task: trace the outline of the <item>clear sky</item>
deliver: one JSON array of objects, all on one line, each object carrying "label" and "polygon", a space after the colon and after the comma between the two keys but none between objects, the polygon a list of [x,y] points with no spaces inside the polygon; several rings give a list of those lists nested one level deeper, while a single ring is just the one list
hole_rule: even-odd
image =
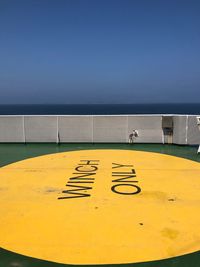
[{"label": "clear sky", "polygon": [[0,103],[125,103],[200,102],[200,0],[79,0],[0,0]]}]

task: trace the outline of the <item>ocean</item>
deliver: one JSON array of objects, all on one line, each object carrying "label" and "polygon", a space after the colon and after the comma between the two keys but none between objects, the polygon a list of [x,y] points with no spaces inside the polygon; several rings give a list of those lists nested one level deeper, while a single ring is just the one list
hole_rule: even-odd
[{"label": "ocean", "polygon": [[109,114],[113,115],[122,114],[187,114],[200,115],[200,103],[196,103],[194,104],[26,104],[28,105],[22,104],[18,104],[0,105],[0,115],[104,115]]}]

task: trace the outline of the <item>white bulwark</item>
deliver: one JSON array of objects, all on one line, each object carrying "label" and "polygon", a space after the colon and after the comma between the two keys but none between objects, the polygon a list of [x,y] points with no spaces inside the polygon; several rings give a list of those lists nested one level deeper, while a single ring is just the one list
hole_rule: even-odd
[{"label": "white bulwark", "polygon": [[128,143],[130,134],[135,130],[138,132],[138,137],[134,139],[134,143],[170,143],[184,145],[200,145],[200,115],[166,115],[159,114],[161,115],[60,115],[56,116],[52,115],[11,115],[0,115],[0,143],[32,143],[39,142],[62,143],[74,143],[78,142],[93,143]]}]

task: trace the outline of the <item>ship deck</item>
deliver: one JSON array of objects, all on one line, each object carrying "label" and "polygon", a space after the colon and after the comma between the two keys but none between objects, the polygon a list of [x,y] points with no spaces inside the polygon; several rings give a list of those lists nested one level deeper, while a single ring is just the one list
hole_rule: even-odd
[{"label": "ship deck", "polygon": [[197,153],[197,146],[189,146],[150,144],[61,144],[0,144],[0,177],[1,181],[0,192],[1,210],[0,231],[1,241],[0,248],[0,267],[63,267],[69,265],[93,265],[113,265],[143,267],[200,267],[200,236],[199,232],[200,218],[200,157]]}]

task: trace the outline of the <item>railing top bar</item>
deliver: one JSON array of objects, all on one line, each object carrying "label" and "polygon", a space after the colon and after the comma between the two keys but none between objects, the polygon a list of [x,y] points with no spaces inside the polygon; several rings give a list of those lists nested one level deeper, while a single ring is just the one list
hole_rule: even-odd
[{"label": "railing top bar", "polygon": [[96,115],[91,114],[85,115],[81,114],[65,115],[53,115],[47,114],[49,115],[45,115],[39,114],[41,115],[36,114],[28,115],[14,114],[16,115],[0,115],[0,117],[78,117],[98,117],[125,117],[129,116],[134,117],[139,117],[143,116],[150,117],[169,116],[176,116],[180,117],[189,116],[200,116],[200,114],[189,114],[191,115],[185,114],[109,114],[111,115],[106,114]]}]

